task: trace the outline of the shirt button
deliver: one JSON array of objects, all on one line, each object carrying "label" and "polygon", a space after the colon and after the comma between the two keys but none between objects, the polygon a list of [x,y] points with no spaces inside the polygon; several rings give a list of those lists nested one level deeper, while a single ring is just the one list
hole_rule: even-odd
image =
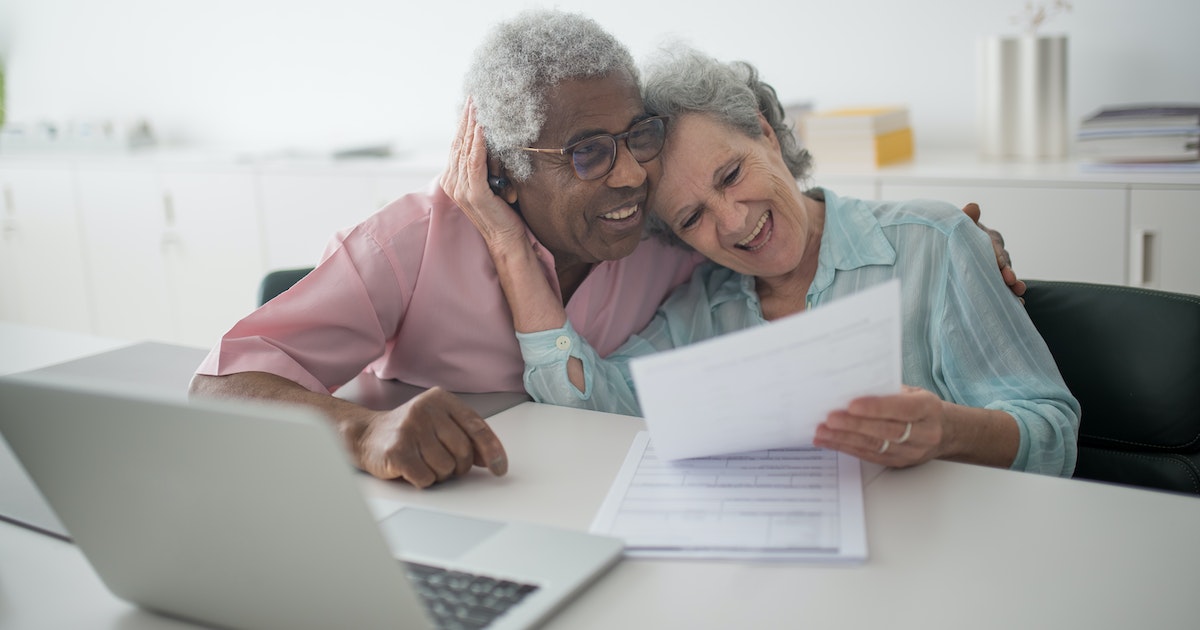
[{"label": "shirt button", "polygon": [[565,335],[561,335],[556,339],[555,344],[558,349],[562,351],[568,351],[571,346],[571,341],[569,337]]}]

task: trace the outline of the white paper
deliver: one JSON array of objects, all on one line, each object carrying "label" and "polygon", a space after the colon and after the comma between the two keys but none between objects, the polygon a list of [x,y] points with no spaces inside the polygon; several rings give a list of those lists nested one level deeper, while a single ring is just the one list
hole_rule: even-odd
[{"label": "white paper", "polygon": [[859,461],[849,455],[814,448],[769,450],[732,456],[693,459],[671,462],[657,459],[646,431],[637,436],[590,530],[624,539],[628,556],[679,558],[849,561],[865,560],[867,553]]},{"label": "white paper", "polygon": [[901,390],[901,331],[899,280],[893,280],[822,306],[761,326],[678,349],[637,359],[630,366],[645,419],[659,457],[670,460],[776,448],[811,446],[817,426],[833,411],[845,408],[852,399],[862,396],[895,394]]}]

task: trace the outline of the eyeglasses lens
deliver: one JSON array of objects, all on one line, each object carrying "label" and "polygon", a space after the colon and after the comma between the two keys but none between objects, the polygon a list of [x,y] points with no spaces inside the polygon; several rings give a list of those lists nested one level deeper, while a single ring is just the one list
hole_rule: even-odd
[{"label": "eyeglasses lens", "polygon": [[611,169],[615,159],[616,142],[613,136],[604,135],[591,138],[576,146],[571,153],[573,167],[581,178],[585,180],[596,179],[603,176]]},{"label": "eyeglasses lens", "polygon": [[600,135],[585,140],[573,148],[571,152],[572,164],[579,177],[584,180],[597,179],[607,174],[614,167],[618,138],[623,138],[636,161],[645,162],[656,157],[663,147],[665,136],[665,124],[662,118],[651,118],[638,123],[625,132],[616,136],[608,135]]}]

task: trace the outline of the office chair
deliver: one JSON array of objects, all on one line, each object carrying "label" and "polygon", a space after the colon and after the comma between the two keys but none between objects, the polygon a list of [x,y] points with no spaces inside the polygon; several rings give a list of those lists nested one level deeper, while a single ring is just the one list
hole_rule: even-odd
[{"label": "office chair", "polygon": [[1046,341],[1071,392],[1078,398],[1082,408],[1078,461],[1074,477],[1200,495],[1200,296],[1111,285],[1031,280],[1024,298],[1029,316]]},{"label": "office chair", "polygon": [[261,306],[288,289],[314,269],[311,267],[276,270],[267,273],[259,284],[258,305]]}]

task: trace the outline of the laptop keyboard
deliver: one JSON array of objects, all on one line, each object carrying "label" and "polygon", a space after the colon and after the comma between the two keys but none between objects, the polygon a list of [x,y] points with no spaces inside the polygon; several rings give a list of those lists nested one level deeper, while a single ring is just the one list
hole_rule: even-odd
[{"label": "laptop keyboard", "polygon": [[537,586],[410,562],[403,562],[416,591],[440,630],[476,629],[487,627],[491,622],[538,588]]}]

